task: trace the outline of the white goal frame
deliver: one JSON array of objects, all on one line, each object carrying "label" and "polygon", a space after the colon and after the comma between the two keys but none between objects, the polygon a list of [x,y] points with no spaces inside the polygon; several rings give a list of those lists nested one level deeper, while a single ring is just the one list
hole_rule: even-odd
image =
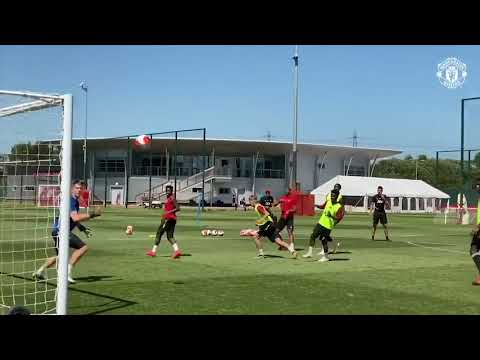
[{"label": "white goal frame", "polygon": [[61,106],[63,107],[63,132],[61,158],[61,181],[60,185],[61,189],[60,210],[59,218],[60,222],[58,266],[56,312],[57,315],[67,315],[68,293],[68,271],[70,208],[72,159],[72,136],[73,114],[73,96],[70,94],[63,95],[51,94],[44,94],[25,91],[12,91],[0,90],[0,95],[10,95],[32,99],[31,102],[11,106],[0,109],[0,121],[6,120],[2,118],[26,112]]}]

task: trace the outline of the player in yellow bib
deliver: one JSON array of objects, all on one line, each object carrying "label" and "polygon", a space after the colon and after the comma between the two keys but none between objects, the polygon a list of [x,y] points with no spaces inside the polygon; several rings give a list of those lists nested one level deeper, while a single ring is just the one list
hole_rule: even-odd
[{"label": "player in yellow bib", "polygon": [[270,213],[266,207],[259,202],[257,202],[256,198],[252,197],[250,200],[250,204],[254,209],[259,218],[256,220],[256,224],[259,230],[257,232],[254,238],[258,252],[258,254],[256,258],[261,259],[265,258],[263,251],[262,243],[260,242],[261,238],[266,237],[273,243],[277,244],[288,249],[294,258],[298,257],[293,243],[289,244],[282,240],[279,234],[277,233],[274,221]]},{"label": "player in yellow bib", "polygon": [[338,201],[339,191],[335,189],[331,191],[330,200],[326,202],[323,212],[310,237],[309,247],[307,253],[303,255],[304,258],[308,258],[312,257],[313,248],[315,244],[316,239],[320,238],[322,245],[322,251],[319,253],[320,257],[319,262],[324,262],[329,260],[328,255],[328,239],[333,228],[343,219],[344,213],[344,206]]},{"label": "player in yellow bib", "polygon": [[[476,225],[472,232],[472,239],[471,243],[470,254],[480,274],[480,179],[475,186],[478,196],[479,194],[477,209],[477,214]],[[472,285],[480,285],[480,275],[478,275]]]},{"label": "player in yellow bib", "polygon": [[[317,204],[316,208],[324,209],[326,205],[330,200],[331,203],[331,194],[328,194],[326,197],[325,203],[319,206]],[[338,195],[337,202],[340,203],[343,207],[344,205],[344,200],[341,194]],[[340,241],[336,242],[334,242],[334,247],[332,252],[335,253],[337,249],[340,245]],[[334,186],[334,190],[338,190],[339,194],[341,190],[341,185],[337,182]],[[326,238],[328,242],[333,242],[333,239],[329,234]]]}]

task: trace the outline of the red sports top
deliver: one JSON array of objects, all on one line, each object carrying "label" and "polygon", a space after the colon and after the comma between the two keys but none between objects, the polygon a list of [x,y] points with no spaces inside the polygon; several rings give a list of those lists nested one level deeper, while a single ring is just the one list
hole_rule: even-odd
[{"label": "red sports top", "polygon": [[[167,197],[167,201],[165,203],[164,208],[165,212],[171,211],[171,210],[175,209],[174,197],[173,196]],[[163,216],[166,219],[171,219],[176,220],[176,213],[170,213]]]},{"label": "red sports top", "polygon": [[281,209],[281,214],[282,218],[286,219],[291,216],[295,213],[296,203],[297,203],[297,199],[296,195],[288,194],[281,197],[280,197],[279,201]]}]

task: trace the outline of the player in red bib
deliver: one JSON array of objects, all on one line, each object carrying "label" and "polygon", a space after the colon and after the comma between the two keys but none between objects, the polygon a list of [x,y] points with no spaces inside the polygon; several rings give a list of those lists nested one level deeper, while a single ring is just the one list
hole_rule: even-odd
[{"label": "player in red bib", "polygon": [[157,231],[156,235],[155,244],[152,249],[152,250],[147,253],[148,256],[155,257],[156,255],[156,251],[160,243],[162,237],[165,232],[167,235],[167,239],[172,246],[174,251],[171,258],[175,259],[178,258],[182,255],[174,237],[174,232],[177,218],[176,213],[181,210],[173,195],[173,186],[169,185],[166,188],[167,195],[167,199],[164,205],[164,212],[162,216],[162,221]]},{"label": "player in red bib", "polygon": [[[287,230],[289,239],[289,245],[294,243],[294,215],[296,210],[297,198],[297,194],[289,187],[287,194],[279,198],[278,201],[273,204],[274,207],[280,205],[281,211],[281,215],[280,220],[276,223],[277,233],[277,237],[286,226]],[[279,247],[279,250],[288,250],[285,248]]]}]

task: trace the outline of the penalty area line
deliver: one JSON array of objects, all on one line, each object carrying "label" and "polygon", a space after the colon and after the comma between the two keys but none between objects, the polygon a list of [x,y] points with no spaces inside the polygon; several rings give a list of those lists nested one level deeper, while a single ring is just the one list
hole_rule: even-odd
[{"label": "penalty area line", "polygon": [[466,255],[467,253],[468,252],[459,251],[448,249],[439,248],[437,247],[427,246],[419,244],[409,241],[405,242],[410,245],[424,248],[429,249],[440,251],[448,252],[458,254]]}]

